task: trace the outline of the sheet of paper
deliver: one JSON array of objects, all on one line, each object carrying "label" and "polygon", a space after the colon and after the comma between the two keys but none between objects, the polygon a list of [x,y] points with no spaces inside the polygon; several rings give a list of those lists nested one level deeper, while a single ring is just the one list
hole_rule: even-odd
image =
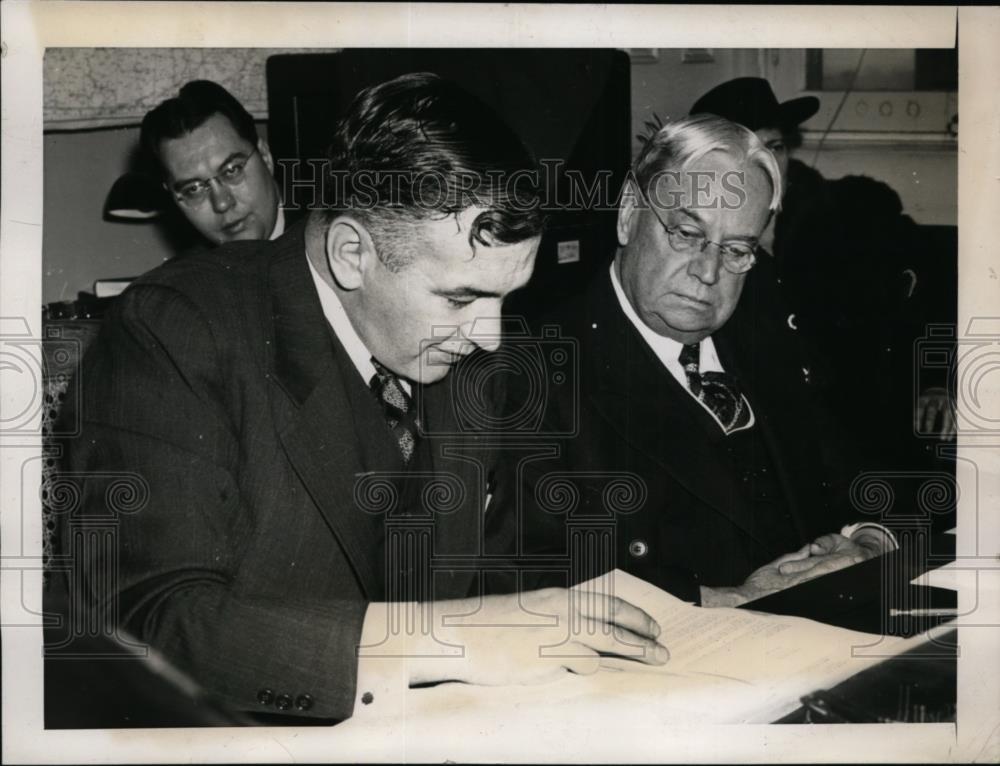
[{"label": "sheet of paper", "polygon": [[645,665],[628,659],[607,659],[605,665],[629,674],[657,674],[671,677],[662,690],[664,698],[683,695],[688,709],[698,709],[707,720],[723,723],[767,722],[798,707],[800,697],[821,688],[828,688],[860,671],[922,642],[924,638],[901,639],[852,631],[801,618],[757,613],[745,610],[695,607],[627,573],[615,571],[576,587],[580,589],[613,594],[643,608],[659,622],[664,632],[660,640],[671,652],[671,660],[664,666]]},{"label": "sheet of paper", "polygon": [[524,741],[557,742],[564,736],[577,740],[614,729],[634,731],[661,731],[663,726],[714,723],[763,723],[772,721],[799,707],[801,697],[818,689],[830,687],[860,671],[925,640],[921,637],[903,640],[844,630],[809,620],[730,609],[698,608],[624,572],[616,571],[576,587],[581,598],[588,593],[613,593],[648,611],[663,627],[662,641],[672,654],[665,666],[651,667],[632,660],[607,657],[602,670],[590,676],[567,674],[556,682],[531,686],[485,687],[451,683],[407,691],[404,715],[381,720],[376,716],[357,716],[342,726],[385,733],[387,726],[398,736],[445,737],[456,729],[475,731],[481,736],[521,737]]},{"label": "sheet of paper", "polygon": [[918,586],[928,586],[948,589],[957,591],[962,590],[969,592],[977,592],[979,569],[971,566],[967,563],[953,561],[939,568],[927,571],[912,580],[910,584]]}]

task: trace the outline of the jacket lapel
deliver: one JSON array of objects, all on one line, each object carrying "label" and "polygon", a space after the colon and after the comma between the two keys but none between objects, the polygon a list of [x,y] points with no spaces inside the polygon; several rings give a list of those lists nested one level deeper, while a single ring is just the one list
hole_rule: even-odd
[{"label": "jacket lapel", "polygon": [[584,356],[588,361],[583,388],[595,409],[631,447],[657,463],[681,485],[754,539],[756,535],[747,522],[751,517],[744,505],[741,493],[729,471],[720,465],[719,439],[723,436],[708,429],[719,429],[663,365],[622,311],[608,277],[603,274],[589,294],[590,335],[580,340],[594,350]]},{"label": "jacket lapel", "polygon": [[270,323],[272,353],[268,366],[272,380],[280,390],[272,398],[275,419],[285,453],[351,563],[369,600],[379,600],[384,590],[383,555],[383,515],[363,511],[355,501],[356,483],[366,473],[359,447],[358,430],[337,356],[345,353],[331,331],[321,308],[306,260],[303,221],[275,243],[275,254],[267,264],[266,297]]},{"label": "jacket lapel", "polygon": [[[759,341],[759,328],[751,326],[748,319],[749,311],[738,309],[725,328],[712,337],[723,368],[733,376],[754,410],[755,424],[767,449],[786,500],[792,520],[801,539],[808,539],[803,522],[799,495],[792,474],[796,469],[793,464],[797,455],[806,456],[810,454],[808,450],[789,450],[786,436],[784,450],[779,431],[787,431],[782,426],[782,421],[787,421],[787,411],[791,409],[800,416],[800,408],[791,408],[782,398],[788,387],[799,382],[793,378],[783,381],[774,373],[773,364],[762,356],[768,345]],[[802,475],[809,475],[808,471],[802,470]]]}]

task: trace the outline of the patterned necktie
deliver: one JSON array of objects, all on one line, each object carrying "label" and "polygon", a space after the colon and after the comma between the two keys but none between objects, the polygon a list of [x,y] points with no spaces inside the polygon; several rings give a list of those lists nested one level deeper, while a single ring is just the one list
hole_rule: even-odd
[{"label": "patterned necktie", "polygon": [[386,368],[373,358],[372,362],[376,370],[370,382],[370,388],[382,407],[387,424],[397,443],[405,463],[409,463],[415,449],[418,430],[420,426],[419,419],[416,415],[411,397],[403,386],[400,378]]},{"label": "patterned necktie", "polygon": [[723,372],[712,372],[700,373],[700,344],[688,344],[683,347],[678,359],[685,371],[690,391],[713,412],[727,434],[744,427],[750,422],[750,412],[745,400],[732,377]]}]

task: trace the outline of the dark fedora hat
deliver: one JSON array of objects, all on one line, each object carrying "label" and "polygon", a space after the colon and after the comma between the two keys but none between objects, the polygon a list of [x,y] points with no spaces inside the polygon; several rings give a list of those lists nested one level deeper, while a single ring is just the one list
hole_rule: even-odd
[{"label": "dark fedora hat", "polygon": [[708,113],[723,117],[754,131],[767,127],[789,128],[797,125],[814,115],[818,111],[820,103],[816,97],[806,96],[779,103],[766,79],[753,77],[741,77],[720,84],[699,98],[691,108],[690,114]]}]

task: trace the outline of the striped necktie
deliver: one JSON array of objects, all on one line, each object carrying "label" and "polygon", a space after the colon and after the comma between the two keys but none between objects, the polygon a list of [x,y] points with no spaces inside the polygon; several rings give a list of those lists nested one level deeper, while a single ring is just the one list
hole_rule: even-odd
[{"label": "striped necktie", "polygon": [[402,455],[404,463],[408,464],[412,458],[420,425],[419,420],[414,410],[412,399],[403,386],[400,378],[372,358],[372,362],[376,371],[370,382],[370,388],[382,407],[384,416]]},{"label": "striped necktie", "polygon": [[690,344],[683,346],[678,362],[683,366],[691,393],[714,413],[726,434],[744,427],[749,423],[750,415],[749,409],[734,379],[725,372],[700,372],[700,344]]}]

